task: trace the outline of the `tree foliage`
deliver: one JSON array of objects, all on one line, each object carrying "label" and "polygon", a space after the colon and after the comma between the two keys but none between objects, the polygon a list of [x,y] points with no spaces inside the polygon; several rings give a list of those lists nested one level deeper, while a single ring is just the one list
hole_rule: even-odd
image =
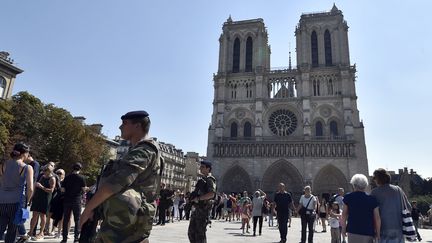
[{"label": "tree foliage", "polygon": [[9,135],[9,131],[13,121],[13,117],[11,113],[11,102],[7,100],[0,100],[0,155],[2,155],[0,158],[4,157],[6,151],[6,147],[8,143]]},{"label": "tree foliage", "polygon": [[[36,97],[26,92],[20,92],[12,97],[10,104],[7,103],[1,104],[0,117],[2,119],[0,125],[0,141],[3,146],[10,149],[2,149],[0,145],[0,151],[4,154],[10,151],[11,147],[17,142],[21,141],[30,145],[32,154],[35,159],[43,163],[50,161],[57,162],[59,167],[64,169],[69,172],[75,162],[81,162],[83,165],[83,173],[88,176],[89,181],[94,181],[96,175],[103,160],[107,158],[107,147],[103,136],[91,126],[87,126],[76,120],[73,117],[67,110],[57,107],[53,104],[44,104]],[[3,117],[7,118],[3,123]]]}]

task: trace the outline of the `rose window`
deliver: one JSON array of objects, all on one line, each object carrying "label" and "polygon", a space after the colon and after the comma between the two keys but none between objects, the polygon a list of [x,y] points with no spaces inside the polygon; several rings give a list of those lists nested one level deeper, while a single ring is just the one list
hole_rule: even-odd
[{"label": "rose window", "polygon": [[271,115],[269,119],[269,125],[270,129],[275,135],[282,136],[287,136],[293,133],[295,130],[297,126],[297,119],[294,113],[288,110],[278,110],[271,114]]}]

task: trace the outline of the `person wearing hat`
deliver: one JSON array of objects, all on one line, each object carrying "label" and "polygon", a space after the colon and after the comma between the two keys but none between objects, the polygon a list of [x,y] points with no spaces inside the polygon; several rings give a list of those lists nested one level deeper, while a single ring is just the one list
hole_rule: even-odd
[{"label": "person wearing hat", "polygon": [[191,243],[206,243],[206,228],[208,221],[209,214],[212,204],[211,200],[215,198],[216,192],[216,181],[214,177],[210,174],[212,167],[212,162],[203,160],[205,161],[201,161],[200,170],[202,177],[197,183],[194,191],[191,195],[191,199],[195,208],[195,209],[192,213],[188,230],[188,236]]},{"label": "person wearing hat", "polygon": [[86,207],[82,214],[79,228],[81,228],[88,220],[92,218],[96,209],[101,218],[102,222],[94,242],[147,242],[152,228],[152,223],[155,212],[154,206],[145,199],[151,197],[153,192],[157,190],[160,183],[160,177],[163,167],[163,163],[158,143],[149,137],[150,121],[149,114],[144,111],[135,111],[127,113],[121,117],[122,123],[120,127],[122,138],[129,141],[131,146],[126,154],[118,160],[112,160],[107,163],[101,175],[98,189],[91,199],[87,203]]},{"label": "person wearing hat", "polygon": [[[61,242],[67,242],[68,230],[69,221],[71,217],[71,213],[73,212],[74,222],[77,226],[80,220],[81,210],[81,203],[82,195],[87,189],[85,178],[80,174],[82,167],[81,163],[78,162],[73,165],[72,169],[73,169],[72,173],[66,176],[61,186],[61,191],[64,192],[63,219],[63,231],[62,235],[63,239]],[[74,242],[78,242],[79,238],[79,231],[78,227],[75,227],[74,232]]]}]

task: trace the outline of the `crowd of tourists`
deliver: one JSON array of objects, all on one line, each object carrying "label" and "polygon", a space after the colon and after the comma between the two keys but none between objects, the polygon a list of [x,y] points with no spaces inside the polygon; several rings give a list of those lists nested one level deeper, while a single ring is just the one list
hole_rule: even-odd
[{"label": "crowd of tourists", "polygon": [[[55,162],[48,162],[43,166],[31,156],[29,146],[23,143],[19,143],[15,145],[11,154],[11,159],[0,165],[0,239],[4,239],[5,243],[18,242],[26,242],[27,240],[38,241],[44,239],[47,235],[56,238],[63,238],[62,242],[67,242],[70,225],[71,213],[73,216],[75,225],[77,225],[81,214],[83,194],[89,191],[84,178],[80,173],[82,167],[81,163],[75,163],[70,174],[65,177],[65,170],[61,168],[56,168]],[[30,228],[27,233],[23,223],[16,223],[17,217],[17,212],[29,206],[31,213]],[[74,241],[78,242],[79,230],[75,226]]]},{"label": "crowd of tourists", "polygon": [[[390,184],[390,175],[385,169],[376,169],[373,174],[373,180],[375,187],[370,191],[369,179],[364,175],[358,173],[351,178],[352,191],[346,194],[344,188],[334,188],[338,191],[334,195],[320,196],[313,195],[311,186],[304,187],[304,194],[295,202],[290,192],[287,192],[283,183],[279,184],[272,198],[260,189],[250,195],[247,191],[240,193],[218,193],[213,202],[209,220],[228,221],[241,221],[240,234],[257,236],[263,234],[262,228],[264,220],[271,227],[278,227],[280,234],[280,243],[287,242],[288,229],[291,225],[291,217],[297,217],[301,218],[301,243],[312,243],[314,239],[314,232],[331,233],[331,243],[382,242],[404,242],[405,237],[402,230],[402,212],[405,206],[411,213],[416,234],[411,236],[411,240],[423,240],[417,230],[421,215],[416,206],[416,202],[409,202],[407,197],[401,188]],[[161,197],[156,203],[159,207],[159,220],[156,219],[157,225],[163,225],[167,222],[173,222],[188,219],[190,214],[189,193],[177,192],[164,188],[160,192]]]},{"label": "crowd of tourists", "polygon": [[[282,182],[278,185],[274,196],[270,197],[263,190],[258,189],[250,195],[247,191],[239,193],[219,193],[214,197],[207,223],[211,224],[212,220],[231,222],[236,221],[241,222],[240,234],[257,236],[262,235],[264,221],[270,227],[278,227],[281,243],[286,242],[292,216],[301,218],[301,243],[312,243],[314,239],[314,232],[331,232],[331,243],[382,242],[404,242],[404,235],[402,230],[403,210],[408,210],[412,215],[415,232],[411,239],[423,240],[417,230],[420,214],[415,202],[409,202],[406,195],[400,187],[390,184],[390,175],[385,169],[376,169],[373,174],[373,180],[376,187],[369,192],[369,180],[365,175],[357,174],[351,178],[352,192],[345,194],[344,188],[338,188],[336,195],[314,196],[310,186],[306,186],[298,201],[294,201],[293,197]],[[47,236],[62,238],[62,243],[67,241],[72,213],[75,225],[79,224],[82,207],[82,195],[93,192],[87,187],[84,177],[80,173],[83,165],[75,163],[70,174],[66,176],[63,168],[56,168],[56,163],[50,162],[42,166],[30,155],[29,147],[21,142],[14,146],[11,159],[0,165],[0,239],[4,239],[6,243],[13,242],[23,242],[29,239],[37,241]],[[160,191],[153,202],[157,209],[154,225],[162,225],[183,220],[189,220],[193,206],[192,193],[174,190],[162,183]],[[27,233],[24,226],[15,222],[16,212],[30,205],[31,212],[30,229]],[[79,227],[74,228],[74,243],[79,241]]]}]

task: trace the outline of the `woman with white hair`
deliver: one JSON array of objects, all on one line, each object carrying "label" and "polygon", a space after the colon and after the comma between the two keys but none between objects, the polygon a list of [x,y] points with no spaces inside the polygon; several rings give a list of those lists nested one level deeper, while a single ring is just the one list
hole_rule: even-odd
[{"label": "woman with white hair", "polygon": [[256,229],[257,221],[259,221],[259,235],[263,234],[262,233],[262,227],[263,219],[262,210],[264,202],[266,195],[261,189],[258,189],[254,194],[254,196],[252,200],[252,206],[253,226],[253,235],[256,236]]},{"label": "woman with white hair", "polygon": [[341,223],[342,227],[342,234],[346,236],[348,232],[348,241],[351,243],[373,243],[375,239],[379,240],[380,236],[380,230],[381,222],[377,200],[373,197],[365,193],[365,191],[368,186],[368,180],[366,176],[361,174],[355,174],[352,178],[350,183],[352,184],[354,191],[346,195],[343,200],[344,204]]}]

